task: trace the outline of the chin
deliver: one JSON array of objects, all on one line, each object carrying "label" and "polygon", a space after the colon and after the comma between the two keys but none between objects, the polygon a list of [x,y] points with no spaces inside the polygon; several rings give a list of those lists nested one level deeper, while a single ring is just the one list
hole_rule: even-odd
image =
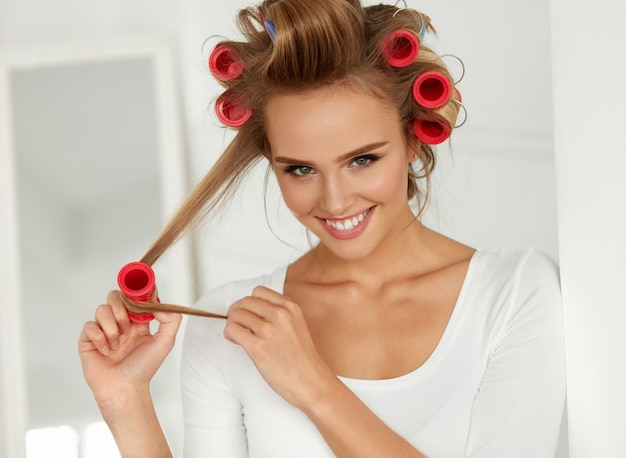
[{"label": "chin", "polygon": [[331,243],[326,243],[322,240],[320,243],[324,248],[327,251],[333,256],[342,261],[349,262],[356,262],[367,258],[375,249],[369,244],[359,243],[354,240],[342,241],[332,240]]}]

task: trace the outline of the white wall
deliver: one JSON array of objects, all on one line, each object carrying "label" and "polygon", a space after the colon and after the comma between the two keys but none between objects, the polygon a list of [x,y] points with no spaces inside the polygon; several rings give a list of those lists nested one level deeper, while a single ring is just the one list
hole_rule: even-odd
[{"label": "white wall", "polygon": [[566,320],[570,445],[572,458],[601,457],[626,457],[626,442],[624,435],[626,424],[626,300],[623,287],[626,277],[626,181],[623,174],[626,169],[626,118],[623,113],[626,102],[626,76],[624,26],[626,18],[626,4],[619,0],[606,0],[571,2],[564,0],[551,0],[554,82],[555,131],[562,285]]}]

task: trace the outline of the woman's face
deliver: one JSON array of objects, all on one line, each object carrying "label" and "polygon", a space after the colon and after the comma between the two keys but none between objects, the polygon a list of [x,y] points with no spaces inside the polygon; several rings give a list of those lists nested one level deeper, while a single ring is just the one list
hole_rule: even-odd
[{"label": "woman's face", "polygon": [[315,234],[324,246],[343,259],[360,259],[388,242],[415,218],[407,202],[407,178],[409,164],[413,157],[407,146],[398,114],[380,100],[361,91],[343,87],[278,96],[269,101],[266,112],[267,132],[271,150],[271,162],[286,205],[302,224]]}]

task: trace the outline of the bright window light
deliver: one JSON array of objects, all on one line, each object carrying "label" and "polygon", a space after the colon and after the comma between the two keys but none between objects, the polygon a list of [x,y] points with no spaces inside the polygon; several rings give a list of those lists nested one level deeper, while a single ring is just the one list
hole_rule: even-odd
[{"label": "bright window light", "polygon": [[69,426],[52,427],[35,429],[28,430],[26,434],[26,450],[27,458],[79,458],[79,436],[75,429]]},{"label": "bright window light", "polygon": [[102,422],[97,422],[87,426],[83,434],[82,441],[82,449],[83,453],[82,457],[87,458],[119,458],[120,456],[119,452],[116,446],[112,435],[106,423]]}]

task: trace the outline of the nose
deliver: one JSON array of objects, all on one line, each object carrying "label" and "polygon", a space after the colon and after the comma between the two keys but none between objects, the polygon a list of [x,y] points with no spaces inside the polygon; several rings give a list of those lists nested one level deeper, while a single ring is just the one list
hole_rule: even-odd
[{"label": "nose", "polygon": [[321,208],[331,216],[344,216],[348,210],[352,205],[354,201],[354,194],[346,177],[341,176],[341,174],[330,176],[326,176],[323,180],[322,193],[320,203]]}]

